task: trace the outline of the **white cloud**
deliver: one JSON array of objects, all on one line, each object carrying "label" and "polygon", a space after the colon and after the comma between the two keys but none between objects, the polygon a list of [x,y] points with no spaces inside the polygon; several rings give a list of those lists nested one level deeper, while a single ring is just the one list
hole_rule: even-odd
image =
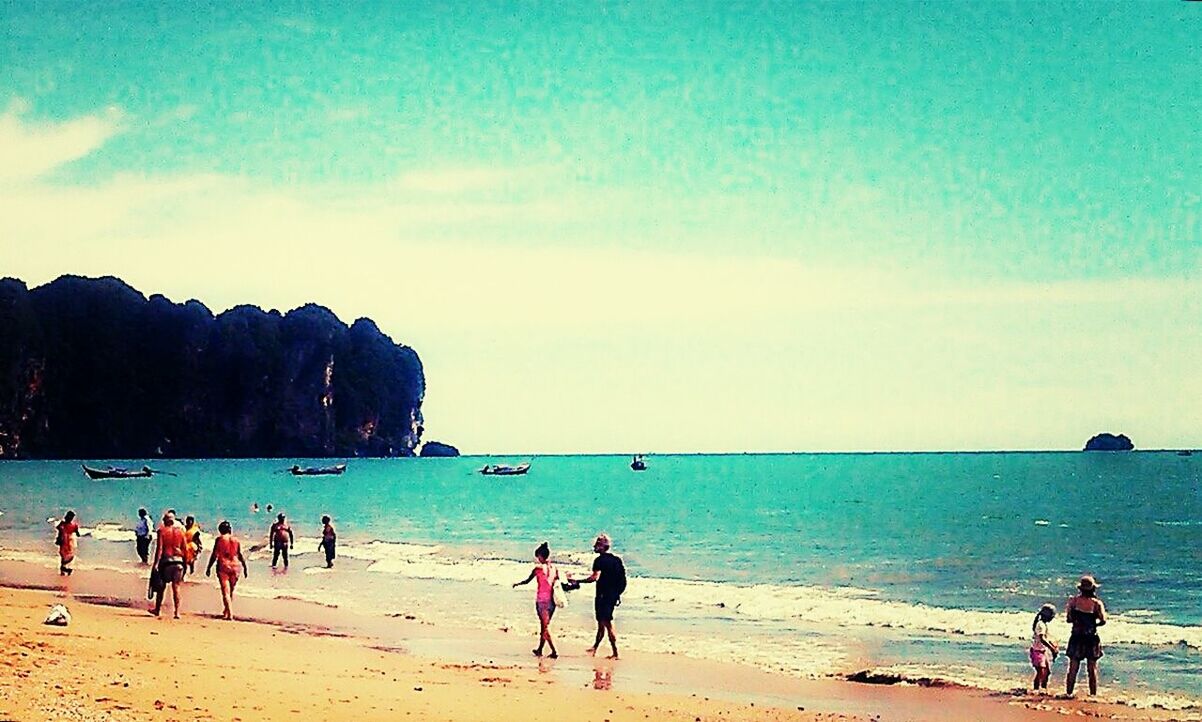
[{"label": "white cloud", "polygon": [[427,362],[431,387],[427,416],[445,437],[469,449],[580,449],[904,448],[1074,445],[1101,420],[1136,434],[1142,445],[1170,444],[1199,423],[1194,361],[1201,351],[1202,278],[1056,282],[974,284],[924,273],[759,257],[742,253],[735,238],[724,255],[638,249],[638,238],[621,244],[557,243],[555,228],[599,227],[622,210],[626,196],[582,198],[555,184],[553,168],[412,168],[394,182],[355,188],[272,188],[250,179],[217,175],[146,176],[128,172],[87,187],[55,185],[44,177],[47,170],[93,151],[120,129],[104,113],[49,126],[24,122],[29,109],[15,106],[3,116],[0,147],[18,158],[44,151],[49,159],[9,174],[0,201],[0,269],[36,285],[68,272],[122,277],[145,292],[200,299],[216,310],[247,302],[286,310],[312,300],[328,305],[346,320],[369,315],[398,340],[414,344]]},{"label": "white cloud", "polygon": [[121,130],[123,115],[119,108],[110,108],[102,112],[61,122],[29,122],[25,118],[30,108],[27,103],[17,100],[0,117],[0,184],[8,184],[38,178],[59,167],[84,157],[100,147]]}]

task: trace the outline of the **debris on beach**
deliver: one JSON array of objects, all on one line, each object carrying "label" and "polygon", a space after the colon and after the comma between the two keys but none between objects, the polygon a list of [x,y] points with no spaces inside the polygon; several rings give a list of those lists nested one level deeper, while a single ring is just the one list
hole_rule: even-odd
[{"label": "debris on beach", "polygon": [[68,609],[63,604],[55,604],[50,609],[48,614],[43,623],[44,625],[59,626],[67,626],[71,620],[71,615]]}]

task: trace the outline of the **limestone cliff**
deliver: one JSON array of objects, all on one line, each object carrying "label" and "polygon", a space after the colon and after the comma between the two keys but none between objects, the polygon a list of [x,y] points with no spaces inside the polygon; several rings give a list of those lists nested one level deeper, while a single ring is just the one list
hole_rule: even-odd
[{"label": "limestone cliff", "polygon": [[33,290],[17,279],[0,279],[0,458],[305,457],[411,455],[420,442],[425,381],[421,361],[413,349],[393,342],[369,319],[360,319],[348,327],[327,309],[312,303],[284,314],[241,305],[215,316],[199,301],[177,304],[158,294],[148,298],[119,279],[65,276]]}]

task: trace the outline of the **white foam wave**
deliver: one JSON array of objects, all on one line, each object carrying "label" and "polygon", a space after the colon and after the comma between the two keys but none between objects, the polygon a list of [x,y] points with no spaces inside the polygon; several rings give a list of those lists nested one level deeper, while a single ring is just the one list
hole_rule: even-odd
[{"label": "white foam wave", "polygon": [[[340,545],[338,552],[339,556],[369,562],[368,572],[395,574],[410,578],[485,583],[506,587],[526,576],[533,564],[507,560],[458,557],[441,553],[443,547],[426,545],[377,541],[365,543],[351,543]],[[560,572],[582,574],[585,570],[578,566],[559,563]]]},{"label": "white foam wave", "polygon": [[[135,543],[135,533],[133,529],[127,528],[118,523],[112,522],[101,522],[92,527],[80,527],[80,536],[111,543]],[[201,533],[202,549],[211,549],[216,537],[202,529]]]},{"label": "white foam wave", "polygon": [[[625,597],[643,599],[642,607],[654,607],[657,613],[676,618],[742,619],[759,622],[782,622],[800,627],[835,628],[883,628],[912,633],[963,636],[988,644],[1009,645],[1030,639],[1031,612],[958,609],[884,599],[872,590],[844,587],[751,585],[645,577],[632,578]],[[419,579],[485,583],[505,588],[529,575],[530,563],[452,555],[437,546],[374,541],[366,543],[348,543],[339,547],[340,556],[369,562],[368,571]],[[1176,645],[1202,649],[1202,627],[1148,622],[1142,610],[1133,615],[1112,614],[1103,634],[1104,642],[1155,646]],[[586,576],[589,566],[559,563],[560,574]],[[1059,618],[1052,621],[1050,632],[1055,638],[1067,640],[1069,627]]]},{"label": "white foam wave", "polygon": [[135,535],[133,530],[124,528],[119,524],[102,522],[93,527],[82,527],[79,534],[83,537],[89,537],[97,540],[109,542],[124,542],[133,543],[135,539]]}]

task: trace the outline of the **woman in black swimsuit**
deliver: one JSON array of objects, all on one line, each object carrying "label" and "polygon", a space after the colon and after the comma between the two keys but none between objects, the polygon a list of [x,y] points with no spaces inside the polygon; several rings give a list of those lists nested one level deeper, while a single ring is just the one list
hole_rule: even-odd
[{"label": "woman in black swimsuit", "polygon": [[1106,623],[1105,607],[1102,601],[1096,595],[1099,584],[1091,575],[1081,576],[1078,586],[1079,594],[1071,598],[1066,607],[1066,618],[1072,629],[1066,652],[1070,660],[1066,683],[1066,693],[1072,696],[1082,659],[1087,661],[1090,695],[1097,695],[1097,661],[1103,654],[1096,628]]}]

